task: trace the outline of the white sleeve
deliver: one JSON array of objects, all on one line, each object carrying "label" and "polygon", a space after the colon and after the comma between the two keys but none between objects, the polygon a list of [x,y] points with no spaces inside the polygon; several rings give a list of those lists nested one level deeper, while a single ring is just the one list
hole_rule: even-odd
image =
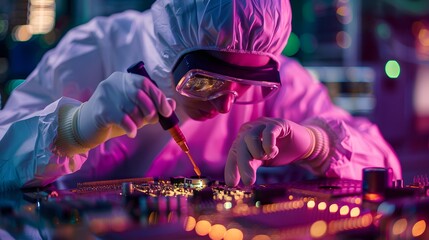
[{"label": "white sleeve", "polygon": [[77,171],[86,160],[87,154],[76,155],[69,158],[56,155],[53,143],[57,133],[59,108],[65,104],[76,106],[89,99],[99,83],[105,79],[114,71],[123,71],[142,56],[142,39],[139,34],[150,28],[150,23],[144,30],[138,22],[150,17],[150,14],[130,10],[107,17],[97,17],[88,22],[69,31],[62,39],[55,48],[46,53],[35,69],[23,83],[13,91],[6,103],[4,109],[0,110],[0,178],[0,191],[7,189],[30,186],[43,186],[52,182],[61,176]]},{"label": "white sleeve", "polygon": [[77,171],[86,159],[86,154],[75,156],[71,158],[57,156],[53,152],[53,142],[56,135],[58,124],[58,110],[63,104],[78,105],[89,98],[99,82],[105,78],[103,63],[99,43],[103,36],[103,29],[97,28],[100,20],[96,20],[70,31],[55,48],[46,53],[36,68],[25,81],[25,82],[15,89],[7,101],[5,106],[0,112],[0,175],[2,179],[0,186],[0,191],[17,188],[24,186],[42,186],[52,182],[62,175]]},{"label": "white sleeve", "polygon": [[[77,155],[70,158],[57,156],[53,153],[52,144],[55,137],[58,124],[57,119],[57,112],[60,106],[66,104],[75,105],[80,104],[78,101],[67,98],[62,98],[50,104],[42,110],[35,112],[24,117],[9,124],[2,125],[0,131],[4,134],[0,140],[0,175],[3,177],[0,185],[0,191],[15,189],[24,186],[43,186],[49,184],[60,176],[73,172],[79,169],[86,159],[86,154]],[[2,111],[2,115],[7,113]]]}]

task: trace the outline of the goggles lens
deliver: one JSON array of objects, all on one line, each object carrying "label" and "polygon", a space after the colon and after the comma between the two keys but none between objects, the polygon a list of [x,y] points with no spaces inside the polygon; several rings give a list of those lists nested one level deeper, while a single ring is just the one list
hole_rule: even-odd
[{"label": "goggles lens", "polygon": [[189,76],[187,80],[183,89],[184,91],[188,92],[188,93],[196,96],[207,97],[212,94],[222,90],[222,88],[226,86],[225,82],[199,74],[196,74],[192,76]]},{"label": "goggles lens", "polygon": [[236,100],[235,103],[242,104],[247,104],[260,102],[271,96],[280,86],[280,84],[272,82],[267,82],[248,80],[235,78],[218,74],[212,73],[197,69],[193,69],[186,74],[179,82],[176,87],[176,90],[182,95],[203,101],[212,100],[226,94],[233,94]]},{"label": "goggles lens", "polygon": [[[233,94],[237,103],[244,104],[260,102],[273,95],[276,90],[280,88],[281,84],[279,73],[277,69],[277,63],[272,60],[264,66],[256,67],[247,67],[234,65],[213,57],[205,51],[201,50],[188,53],[181,58],[172,70],[173,77],[177,92],[185,96],[204,101],[212,100],[221,96],[228,94]],[[251,56],[257,61],[261,56],[255,55]]]}]

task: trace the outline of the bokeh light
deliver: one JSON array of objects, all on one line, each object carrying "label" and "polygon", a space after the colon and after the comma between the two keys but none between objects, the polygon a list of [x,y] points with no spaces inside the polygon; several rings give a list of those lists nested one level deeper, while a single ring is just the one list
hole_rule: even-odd
[{"label": "bokeh light", "polygon": [[205,220],[201,220],[197,222],[195,228],[196,233],[201,236],[205,236],[208,235],[211,230],[211,223],[209,221]]},{"label": "bokeh light", "polygon": [[422,220],[418,221],[413,225],[412,230],[412,236],[414,237],[418,237],[420,236],[425,232],[426,228],[426,224],[425,220]]},{"label": "bokeh light", "polygon": [[215,225],[211,226],[211,231],[210,229],[209,235],[210,239],[215,240],[219,240],[223,239],[226,232],[226,227],[220,224],[213,224]]},{"label": "bokeh light", "polygon": [[349,207],[345,205],[346,206],[342,206],[340,209],[340,215],[344,215],[343,216],[348,214],[349,212]]},{"label": "bokeh light", "polygon": [[311,237],[315,238],[319,238],[323,236],[324,236],[327,231],[327,224],[325,221],[321,220],[313,223],[310,228],[310,233]]},{"label": "bokeh light", "polygon": [[236,228],[230,228],[232,229],[228,229],[226,233],[225,232],[224,240],[242,240],[244,237],[243,232],[240,230]]},{"label": "bokeh light", "polygon": [[352,217],[356,217],[360,215],[360,211],[359,207],[355,207],[351,209],[350,212],[350,216]]},{"label": "bokeh light", "polygon": [[383,22],[376,24],[376,32],[379,38],[383,39],[385,40],[390,38],[391,36],[391,30],[389,25]]},{"label": "bokeh light", "polygon": [[272,240],[270,239],[272,238],[267,235],[257,235],[253,237],[252,240]]},{"label": "bokeh light", "polygon": [[400,218],[402,219],[399,219],[393,224],[392,229],[392,234],[395,235],[399,235],[403,233],[406,230],[407,226],[407,220],[404,218]]},{"label": "bokeh light", "polygon": [[307,203],[307,207],[311,209],[315,207],[315,201],[313,200],[309,200]]},{"label": "bokeh light", "polygon": [[394,60],[388,60],[385,66],[385,71],[386,75],[390,78],[398,78],[400,74],[400,66],[398,62]]},{"label": "bokeh light", "polygon": [[12,31],[12,39],[15,41],[22,42],[27,41],[32,38],[32,34],[29,28],[29,25],[18,25],[17,27],[16,25]]},{"label": "bokeh light", "polygon": [[337,212],[339,208],[337,204],[332,204],[331,206],[330,204],[329,210],[332,214],[333,213]]},{"label": "bokeh light", "polygon": [[341,31],[336,34],[336,42],[338,46],[344,49],[348,48],[350,47],[352,43],[352,39],[348,32],[342,31]]},{"label": "bokeh light", "polygon": [[193,217],[192,216],[188,216],[185,221],[184,227],[185,231],[192,231],[195,227],[196,223],[196,219]]},{"label": "bokeh light", "polygon": [[227,202],[224,203],[224,208],[227,209],[231,209],[232,207],[232,203],[227,201]]},{"label": "bokeh light", "polygon": [[314,10],[314,6],[312,2],[310,1],[306,2],[305,2],[302,7],[302,15],[304,20],[308,22],[314,22],[316,18],[315,15]]},{"label": "bokeh light", "polygon": [[8,27],[9,23],[7,19],[2,19],[0,15],[0,40],[4,39],[5,35],[6,36],[8,29]]},{"label": "bokeh light", "polygon": [[32,34],[45,34],[51,31],[55,24],[55,0],[31,0],[28,9],[28,23],[30,27]]},{"label": "bokeh light", "polygon": [[324,211],[322,210],[324,210],[328,207],[327,206],[326,202],[320,202],[318,205],[318,210]]},{"label": "bokeh light", "polygon": [[348,24],[352,21],[353,17],[353,16],[352,12],[350,8],[347,4],[343,4],[337,8],[336,12],[338,21],[343,24]]},{"label": "bokeh light", "polygon": [[286,46],[282,52],[282,54],[286,55],[287,56],[292,56],[296,54],[299,51],[301,43],[300,44],[300,40],[298,37],[295,33],[291,32],[290,36],[289,37],[288,42]]},{"label": "bokeh light", "polygon": [[424,28],[420,29],[420,30],[418,34],[418,39],[421,45],[425,47],[429,47],[429,30],[425,28]]}]

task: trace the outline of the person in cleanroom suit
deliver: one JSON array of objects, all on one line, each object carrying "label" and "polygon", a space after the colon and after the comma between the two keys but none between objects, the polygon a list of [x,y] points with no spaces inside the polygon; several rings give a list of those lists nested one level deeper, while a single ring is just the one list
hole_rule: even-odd
[{"label": "person in cleanroom suit", "polygon": [[[86,181],[150,176],[157,177],[194,176],[193,168],[186,155],[160,126],[158,114],[168,117],[174,110],[180,120],[179,124],[188,141],[191,153],[204,176],[225,181],[227,185],[236,186],[241,180],[244,185],[254,184],[260,169],[280,169],[268,167],[281,166],[283,176],[292,180],[314,176],[361,179],[362,168],[374,166],[392,168],[394,178],[401,178],[401,167],[395,154],[383,138],[377,127],[365,119],[353,117],[333,104],[321,83],[314,79],[296,61],[281,55],[291,30],[291,9],[288,1],[248,1],[242,0],[210,1],[159,0],[154,3],[149,11],[128,11],[107,17],[96,17],[88,23],[70,30],[57,46],[46,54],[24,83],[14,90],[0,114],[0,169],[2,190],[23,187],[43,186],[54,182],[60,188],[73,187],[76,183]],[[127,68],[140,60],[144,62],[146,70],[157,86],[147,78],[136,74],[127,73]]]}]

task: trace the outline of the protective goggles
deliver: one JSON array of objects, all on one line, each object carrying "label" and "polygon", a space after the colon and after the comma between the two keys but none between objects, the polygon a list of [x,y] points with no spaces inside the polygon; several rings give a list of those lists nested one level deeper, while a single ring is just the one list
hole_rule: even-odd
[{"label": "protective goggles", "polygon": [[184,96],[204,101],[212,100],[224,95],[230,94],[235,97],[235,103],[242,104],[258,103],[272,96],[281,85],[277,64],[272,59],[267,65],[260,67],[246,67],[230,64],[212,56],[205,51],[194,51],[183,56],[174,67],[172,72],[177,92]]}]

